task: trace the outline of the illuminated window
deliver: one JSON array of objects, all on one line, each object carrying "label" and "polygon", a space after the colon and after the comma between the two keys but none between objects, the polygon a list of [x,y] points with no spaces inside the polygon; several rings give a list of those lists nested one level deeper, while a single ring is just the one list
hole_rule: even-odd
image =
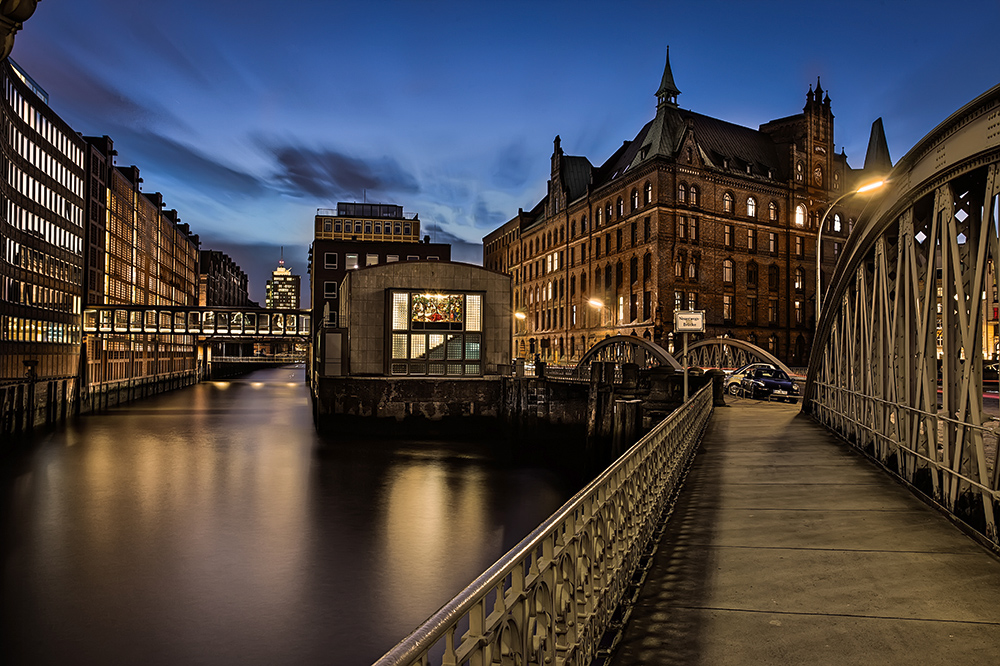
[{"label": "illuminated window", "polygon": [[806,220],[806,209],[804,205],[800,204],[795,208],[795,225],[799,227],[804,227]]},{"label": "illuminated window", "polygon": [[372,266],[378,264],[378,254],[366,254],[366,266]]},{"label": "illuminated window", "polygon": [[359,264],[359,254],[346,253],[345,256],[345,269],[350,270],[357,269]]},{"label": "illuminated window", "polygon": [[723,208],[724,212],[728,213],[732,213],[734,208],[734,198],[732,194],[727,191],[724,195],[723,204]]},{"label": "illuminated window", "polygon": [[751,218],[756,218],[757,214],[757,202],[753,197],[749,197],[746,202],[747,208],[747,216]]}]

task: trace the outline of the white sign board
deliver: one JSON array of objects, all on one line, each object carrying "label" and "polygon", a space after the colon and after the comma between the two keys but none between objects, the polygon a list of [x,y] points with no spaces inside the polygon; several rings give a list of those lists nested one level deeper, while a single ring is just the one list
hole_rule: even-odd
[{"label": "white sign board", "polygon": [[688,310],[686,311],[675,311],[674,316],[674,328],[675,332],[687,333],[692,332],[705,332],[705,320],[704,311]]}]

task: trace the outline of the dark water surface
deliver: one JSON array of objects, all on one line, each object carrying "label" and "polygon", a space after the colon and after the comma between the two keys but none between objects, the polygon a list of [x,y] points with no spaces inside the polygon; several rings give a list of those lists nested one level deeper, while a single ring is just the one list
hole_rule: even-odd
[{"label": "dark water surface", "polygon": [[321,441],[313,429],[302,368],[260,371],[238,381],[206,383],[84,418],[55,433],[43,435],[31,450],[6,456],[0,469],[2,548],[2,662],[8,664],[366,664],[373,662],[522,538],[573,494],[572,483],[545,469],[503,461],[503,456],[470,433],[468,442],[408,441]]}]

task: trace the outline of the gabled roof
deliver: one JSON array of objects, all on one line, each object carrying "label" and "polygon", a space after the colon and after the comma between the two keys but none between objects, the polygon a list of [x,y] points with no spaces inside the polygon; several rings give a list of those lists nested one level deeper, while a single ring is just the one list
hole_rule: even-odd
[{"label": "gabled roof", "polygon": [[561,170],[562,176],[567,192],[567,199],[570,203],[585,195],[591,182],[594,169],[588,158],[580,156],[565,156]]}]

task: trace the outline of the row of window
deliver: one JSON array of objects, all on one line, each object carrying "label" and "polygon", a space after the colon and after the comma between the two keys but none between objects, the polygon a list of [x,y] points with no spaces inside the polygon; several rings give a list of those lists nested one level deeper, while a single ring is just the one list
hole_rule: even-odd
[{"label": "row of window", "polygon": [[41,309],[76,314],[81,313],[81,297],[69,292],[26,282],[11,279],[0,282],[0,300]]},{"label": "row of window", "polygon": [[[324,269],[337,270],[339,265],[339,253],[331,252],[326,252],[324,255]],[[344,258],[345,261],[344,266],[345,270],[353,270],[359,268],[360,262],[360,255],[357,253],[345,253]],[[380,255],[376,253],[370,253],[365,255],[365,266],[373,266],[379,263]],[[385,258],[386,263],[392,263],[400,261],[400,255],[388,254]],[[416,261],[421,258],[417,255],[406,255],[406,261]],[[439,256],[427,256],[427,260],[432,261],[439,260]]]},{"label": "row of window", "polygon": [[12,201],[8,199],[6,203],[7,220],[10,225],[24,232],[42,239],[49,244],[63,249],[73,254],[82,255],[83,237],[65,229],[49,220],[23,209]]},{"label": "row of window", "polygon": [[58,182],[65,188],[79,197],[83,197],[83,181],[79,176],[68,169],[55,158],[15,128],[12,123],[8,123],[8,129],[11,139],[11,144],[21,157]]},{"label": "row of window", "polygon": [[5,263],[47,277],[78,284],[82,282],[82,271],[81,266],[64,261],[38,249],[25,246],[7,237],[2,238],[3,247],[2,256]]},{"label": "row of window", "polygon": [[364,234],[408,236],[413,233],[412,222],[394,222],[375,220],[345,220],[336,219],[332,220],[324,220],[324,233]]},{"label": "row of window", "polygon": [[81,333],[79,324],[72,324],[9,316],[3,315],[0,319],[0,340],[7,342],[27,342],[73,344],[79,344],[81,340]]},{"label": "row of window", "polygon": [[82,209],[31,176],[25,173],[12,162],[8,162],[8,168],[7,181],[11,187],[23,195],[47,209],[56,215],[67,220],[76,226],[82,228],[83,222]]},{"label": "row of window", "polygon": [[8,79],[6,83],[5,97],[13,110],[29,127],[37,132],[57,150],[68,157],[70,161],[82,170],[83,160],[83,151],[72,142],[42,114],[23,98],[15,88],[12,81]]}]

